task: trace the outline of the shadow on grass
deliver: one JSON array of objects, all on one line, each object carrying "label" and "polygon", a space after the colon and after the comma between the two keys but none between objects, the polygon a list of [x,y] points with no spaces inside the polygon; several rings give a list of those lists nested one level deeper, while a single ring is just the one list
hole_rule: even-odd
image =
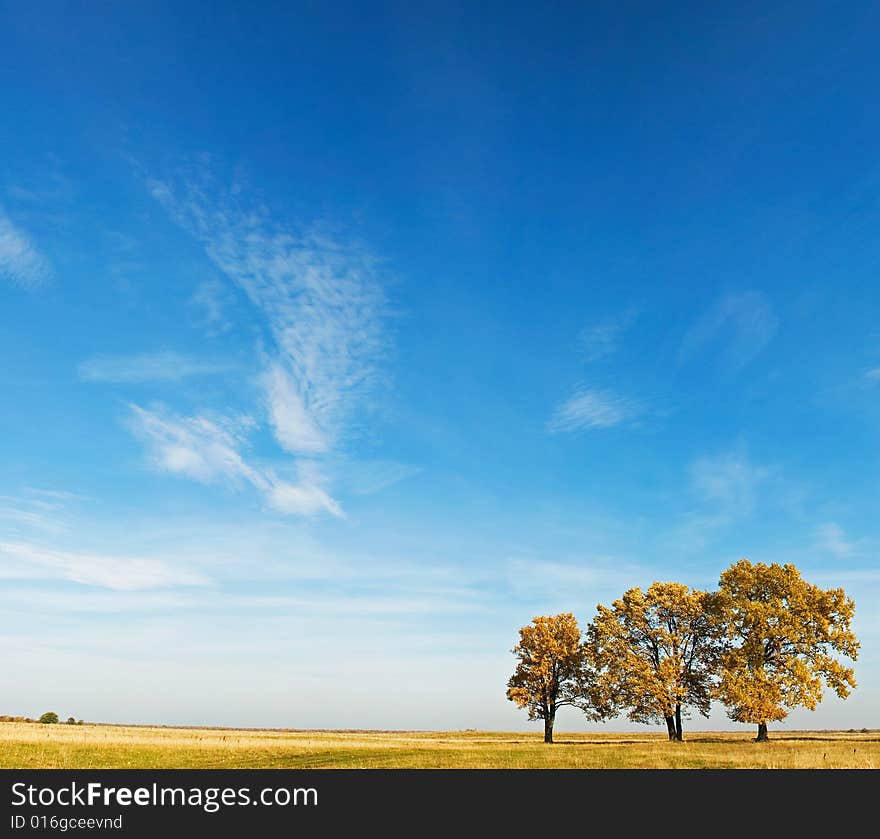
[{"label": "shadow on grass", "polygon": [[[663,744],[682,745],[689,743],[700,744],[751,745],[757,743],[752,735],[734,738],[696,735],[689,737],[685,735],[684,740],[678,742],[659,737],[654,740],[640,739],[556,740],[550,745],[571,746],[587,745],[598,746],[641,745],[656,747]],[[780,734],[774,737],[771,732],[766,742],[775,743],[815,741],[841,744],[846,743],[873,743],[880,742],[880,737],[869,737],[823,736]],[[544,745],[537,740],[517,740],[513,741],[504,741],[523,745],[536,744]]]}]

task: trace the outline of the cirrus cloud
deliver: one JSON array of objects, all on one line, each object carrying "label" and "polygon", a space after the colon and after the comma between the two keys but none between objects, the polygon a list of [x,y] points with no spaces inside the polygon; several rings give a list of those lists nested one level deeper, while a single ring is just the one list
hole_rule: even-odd
[{"label": "cirrus cloud", "polygon": [[636,417],[642,410],[640,404],[636,401],[607,390],[579,388],[566,400],[558,405],[547,425],[548,430],[552,433],[608,428],[624,423]]},{"label": "cirrus cloud", "polygon": [[34,288],[46,280],[51,275],[51,269],[48,261],[33,244],[24,232],[13,224],[0,208],[0,277],[5,277],[14,283],[25,288]]},{"label": "cirrus cloud", "polygon": [[148,445],[151,465],[158,470],[187,477],[205,483],[224,483],[236,489],[248,484],[257,489],[273,509],[282,513],[308,516],[323,512],[342,517],[341,506],[313,479],[317,472],[302,468],[303,478],[297,485],[279,478],[272,469],[248,463],[241,451],[246,445],[246,437],[253,424],[249,418],[220,419],[203,416],[179,417],[157,409],[150,410],[131,403],[129,420],[132,432]]}]

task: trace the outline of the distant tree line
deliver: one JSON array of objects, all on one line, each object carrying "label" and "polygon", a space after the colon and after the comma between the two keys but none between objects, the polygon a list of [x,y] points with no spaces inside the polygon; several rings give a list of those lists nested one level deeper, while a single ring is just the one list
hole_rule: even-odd
[{"label": "distant tree line", "polygon": [[[58,724],[60,720],[57,713],[50,711],[43,714],[37,719],[24,716],[0,715],[0,722],[18,722],[48,724]],[[66,720],[66,724],[71,725],[82,725],[84,720],[78,720],[71,716]]]},{"label": "distant tree line", "polygon": [[593,722],[625,714],[630,721],[666,725],[670,741],[683,740],[682,720],[695,711],[708,718],[711,701],[723,702],[731,720],[758,725],[756,741],[768,740],[767,724],[784,719],[793,706],[814,709],[823,697],[823,684],[844,699],[856,685],[853,670],[832,657],[835,652],[855,661],[860,646],[850,628],[855,606],[841,588],[825,590],[804,581],[794,564],[753,564],[744,558],[721,574],[717,592],[698,591],[678,582],[655,582],[644,592],[638,587],[629,589],[609,607],[599,604],[593,621],[582,632],[572,613],[536,617],[519,631],[520,641],[513,649],[518,664],[507,685],[507,698],[528,711],[529,720],[544,720],[544,742],[552,743],[556,712],[563,706],[577,707]]}]

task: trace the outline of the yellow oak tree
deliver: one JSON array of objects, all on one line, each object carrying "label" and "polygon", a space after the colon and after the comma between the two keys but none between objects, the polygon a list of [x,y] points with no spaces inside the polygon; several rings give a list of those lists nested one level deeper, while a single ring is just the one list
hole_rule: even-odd
[{"label": "yellow oak tree", "polygon": [[823,682],[844,699],[855,686],[854,671],[831,656],[834,651],[855,661],[860,646],[850,627],[855,606],[840,588],[825,590],[804,581],[794,565],[752,563],[743,558],[721,574],[718,598],[719,615],[729,644],[721,660],[721,670],[716,695],[728,708],[728,716],[735,721],[758,724],[757,741],[767,740],[767,723],[785,718],[790,707],[803,706],[813,710],[823,697]]},{"label": "yellow oak tree", "polygon": [[638,587],[630,589],[609,608],[600,604],[596,616],[587,631],[588,641],[595,663],[594,688],[603,699],[606,715],[612,710],[625,711],[631,721],[647,723],[665,720],[670,740],[682,741],[682,717],[691,707],[707,717],[711,701],[713,680],[721,647],[720,629],[715,618],[714,595],[674,582],[654,582],[645,593]]},{"label": "yellow oak tree", "polygon": [[584,654],[580,629],[572,613],[563,613],[555,615],[534,617],[530,624],[519,629],[520,641],[511,651],[519,658],[515,671],[508,681],[507,698],[521,708],[527,709],[529,720],[544,719],[544,743],[553,743],[553,730],[557,709],[567,705],[578,705],[582,703],[581,683],[583,678]]}]

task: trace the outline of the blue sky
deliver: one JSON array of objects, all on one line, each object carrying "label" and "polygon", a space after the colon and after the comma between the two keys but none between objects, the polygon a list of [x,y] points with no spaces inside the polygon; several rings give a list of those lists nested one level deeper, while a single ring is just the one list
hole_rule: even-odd
[{"label": "blue sky", "polygon": [[[3,713],[37,715],[48,709],[91,720],[260,726],[538,729],[504,697],[518,631],[533,615],[572,610],[582,623],[629,587],[668,579],[710,589],[733,561],[794,562],[808,580],[852,595],[861,647],[854,695],[789,715],[785,728],[880,726],[878,459],[880,436],[880,216],[879,7],[869,3],[743,3],[724,9],[686,3],[494,4],[217,4],[210,15],[193,3],[0,3],[0,460],[0,636],[5,652]],[[736,728],[718,707],[695,727]],[[572,712],[560,727],[625,728],[623,719],[594,727]]]}]

